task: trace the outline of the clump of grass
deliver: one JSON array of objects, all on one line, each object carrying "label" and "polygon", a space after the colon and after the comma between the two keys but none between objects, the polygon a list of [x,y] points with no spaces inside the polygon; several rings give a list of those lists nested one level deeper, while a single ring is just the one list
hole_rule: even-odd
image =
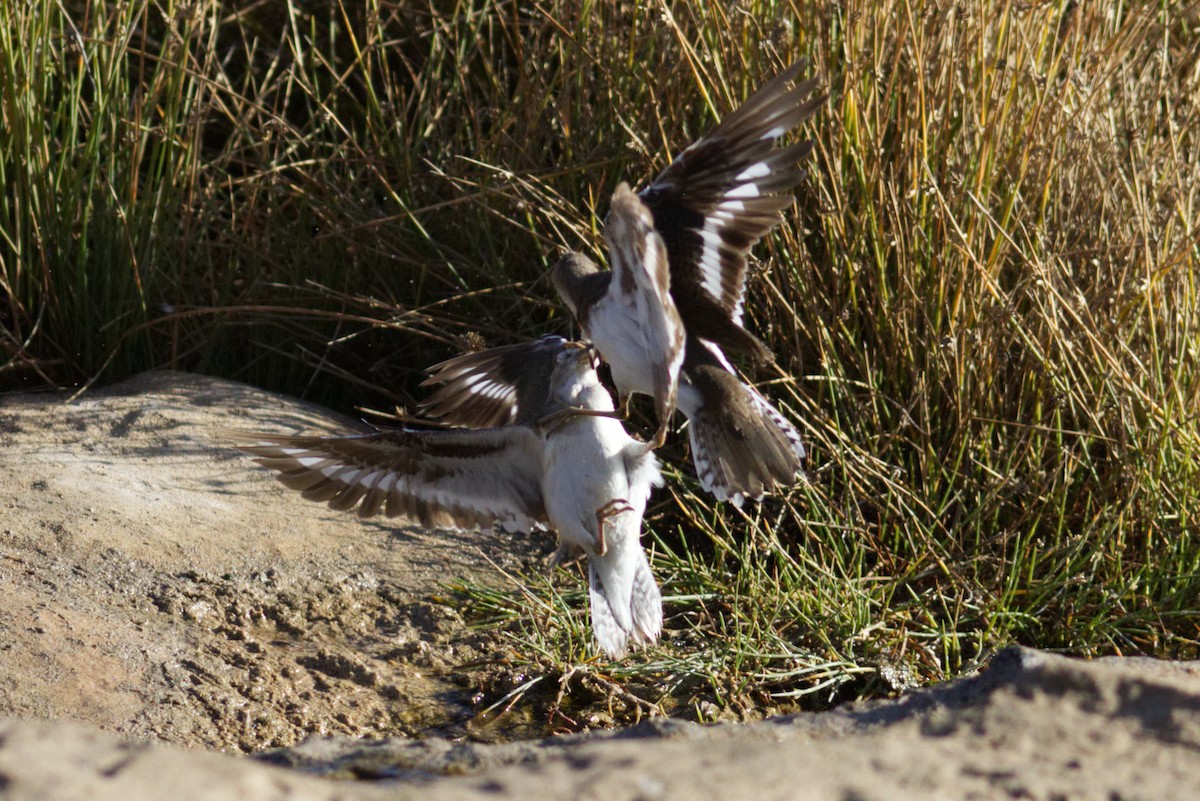
[{"label": "clump of grass", "polygon": [[[1149,6],[1109,15],[1072,3],[1013,9],[978,3],[909,16],[904,5],[847,7],[844,14],[804,20],[815,64],[831,80],[830,116],[816,128],[817,162],[796,224],[771,239],[748,307],[782,359],[770,390],[805,421],[814,451],[810,485],[747,514],[712,507],[687,484],[651,520],[668,609],[669,645],[634,664],[697,704],[713,700],[735,708],[795,699],[807,704],[894,690],[956,675],[1011,641],[1087,655],[1125,652],[1187,657],[1196,654],[1200,553],[1196,521],[1200,383],[1197,290],[1197,69],[1195,19]],[[574,663],[565,656],[546,668],[566,672]]]},{"label": "clump of grass", "polygon": [[599,677],[677,714],[747,714],[899,689],[968,671],[1009,641],[1081,654],[1197,655],[1200,584],[1200,307],[1196,269],[1200,248],[1200,28],[1194,10],[1170,4],[954,3],[741,4],[735,8],[463,2],[443,9],[398,3],[260,4],[234,11],[213,0],[161,4],[63,0],[35,12],[10,9],[0,30],[0,230],[0,381],[5,386],[71,386],[163,365],[239,378],[342,405],[410,403],[423,367],[452,354],[465,337],[497,344],[570,328],[544,276],[562,246],[601,254],[597,217],[617,180],[649,177],[784,64],[804,55],[829,86],[829,105],[806,132],[817,144],[795,215],[756,252],[748,324],[773,346],[779,370],[756,378],[800,422],[811,449],[808,484],[745,511],[712,504],[693,483],[680,445],[663,452],[677,471],[646,521],[669,614],[663,645],[618,666],[594,661],[580,584],[567,573],[508,594],[464,587],[481,618],[506,627],[527,676]]}]

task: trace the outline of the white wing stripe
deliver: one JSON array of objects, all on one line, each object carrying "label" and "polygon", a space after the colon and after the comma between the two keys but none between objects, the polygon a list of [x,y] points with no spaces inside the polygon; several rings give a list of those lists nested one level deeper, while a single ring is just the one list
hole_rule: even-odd
[{"label": "white wing stripe", "polygon": [[299,455],[307,452],[291,449],[284,449],[285,455],[295,458],[298,463],[303,467],[309,469],[320,469],[321,465],[328,461],[328,457],[321,455],[315,455],[301,456]]},{"label": "white wing stripe", "polygon": [[366,468],[358,468],[348,467],[344,464],[337,466],[342,471],[340,475],[332,474],[326,471],[322,471],[331,478],[335,479],[348,485],[356,484],[361,476],[366,472]]},{"label": "white wing stripe", "polygon": [[[766,162],[757,162],[744,169],[742,172],[735,176],[734,180],[739,182],[748,181],[753,181],[754,179],[764,177],[770,174],[770,165]],[[739,195],[728,194],[727,197]],[[757,190],[755,187],[755,195],[758,195]],[[743,187],[738,187],[739,190]]]},{"label": "white wing stripe", "polygon": [[709,340],[701,339],[700,341],[705,347],[720,363],[728,372],[735,373],[734,369],[719,346]]},{"label": "white wing stripe", "polygon": [[[727,192],[724,197],[728,199],[739,198],[752,198],[757,197],[761,194],[756,184],[752,181],[742,184]],[[738,176],[739,181],[752,168],[747,168],[749,169]]]},{"label": "white wing stripe", "polygon": [[294,459],[299,466],[311,471],[318,472],[326,478],[334,478],[337,473],[345,469],[346,465],[332,459],[327,455],[301,448],[290,448],[280,447],[279,449],[282,455]]},{"label": "white wing stripe", "polygon": [[643,256],[643,268],[647,276],[655,276],[658,268],[657,260],[658,249],[652,246],[647,246],[644,251]]},{"label": "white wing stripe", "polygon": [[720,223],[714,220],[710,220],[705,223],[705,227],[697,232],[704,242],[704,247],[699,259],[702,276],[702,289],[715,299],[721,299],[724,295],[721,254],[724,245],[724,241],[720,233]]},{"label": "white wing stripe", "polygon": [[382,477],[387,474],[385,470],[376,470],[360,479],[359,480],[359,484],[368,490],[373,489],[380,479]]}]

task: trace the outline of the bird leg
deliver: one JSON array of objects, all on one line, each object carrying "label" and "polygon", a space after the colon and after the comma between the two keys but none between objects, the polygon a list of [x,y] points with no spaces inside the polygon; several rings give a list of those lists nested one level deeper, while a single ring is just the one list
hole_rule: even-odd
[{"label": "bird leg", "polygon": [[595,515],[597,527],[596,552],[598,556],[603,556],[607,549],[605,534],[606,523],[609,519],[622,513],[636,511],[625,499],[615,498],[596,510]]},{"label": "bird leg", "polygon": [[656,413],[659,421],[659,425],[654,437],[650,442],[649,449],[653,450],[662,446],[665,442],[675,408],[677,397],[677,385],[673,383],[668,383],[666,376],[660,374],[655,377],[654,397]]},{"label": "bird leg", "polygon": [[556,551],[551,557],[549,563],[549,567],[552,572],[555,567],[568,565],[582,558],[585,554],[581,548],[560,538]]},{"label": "bird leg", "polygon": [[576,416],[590,416],[620,419],[617,412],[609,410],[599,410],[568,406],[551,413],[537,420],[536,426],[544,429],[548,433],[567,420]]},{"label": "bird leg", "polygon": [[660,421],[659,427],[653,439],[648,442],[648,449],[653,450],[663,446],[667,436],[669,428],[669,419],[664,419]]}]

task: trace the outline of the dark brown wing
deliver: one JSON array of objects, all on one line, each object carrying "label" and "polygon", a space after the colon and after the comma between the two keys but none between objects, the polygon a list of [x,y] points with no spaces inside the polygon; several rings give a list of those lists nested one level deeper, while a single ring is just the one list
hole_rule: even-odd
[{"label": "dark brown wing", "polygon": [[431,376],[420,385],[437,387],[419,406],[423,413],[454,426],[478,429],[533,422],[541,418],[549,392],[548,382],[553,368],[555,355],[561,351],[566,340],[556,336],[545,336],[538,340],[461,355],[428,368]]},{"label": "dark brown wing", "polygon": [[810,117],[826,97],[809,98],[818,83],[815,78],[793,86],[805,62],[797,62],[772,80],[706,135],[682,152],[639,196],[653,213],[655,224],[669,251],[671,291],[689,333],[766,361],[770,351],[741,326],[749,249],[781,220],[781,212],[795,201],[791,193],[806,173],[799,165],[812,149],[811,140],[777,149],[777,140]]},{"label": "dark brown wing", "polygon": [[545,525],[545,513],[541,490],[542,438],[524,425],[477,431],[418,431],[405,429],[352,436],[293,436],[226,431],[228,437],[248,443],[239,447],[276,472],[278,480],[307,499],[324,502],[337,511],[356,508],[360,517],[370,517],[382,511],[389,517],[403,517],[430,528],[489,528],[495,523],[510,531],[529,530]]}]

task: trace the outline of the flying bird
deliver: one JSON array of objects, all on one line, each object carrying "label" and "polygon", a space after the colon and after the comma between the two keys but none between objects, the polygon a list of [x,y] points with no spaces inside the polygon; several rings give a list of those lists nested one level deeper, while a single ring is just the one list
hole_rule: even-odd
[{"label": "flying bird", "polygon": [[[471,429],[417,430],[404,428],[350,436],[298,436],[240,433],[241,448],[278,473],[277,479],[309,500],[326,502],[334,510],[356,509],[359,516],[403,517],[430,528],[483,529],[497,525],[507,531],[550,529],[556,531],[564,548],[582,551],[588,559],[590,613],[594,635],[602,651],[619,659],[631,646],[653,642],[662,630],[661,596],[640,541],[641,523],[652,486],[662,485],[657,460],[647,445],[631,438],[615,415],[612,399],[595,374],[596,355],[589,345],[551,336],[535,341],[458,358],[483,363],[515,359],[527,367],[523,389],[534,399],[527,414],[489,422],[494,427]],[[452,404],[456,401],[444,394],[440,402]]]},{"label": "flying bird", "polygon": [[623,182],[615,190],[604,229],[612,270],[603,271],[583,253],[566,253],[552,270],[552,279],[560,295],[610,368],[619,395],[644,394],[653,397],[660,426],[651,444],[663,443],[673,406],[685,413],[696,471],[703,487],[720,500],[743,501],[792,484],[801,473],[806,451],[794,426],[755,389],[740,379],[725,351],[744,353],[757,362],[771,361],[771,351],[742,326],[749,250],[782,219],[781,212],[795,201],[791,193],[806,174],[799,164],[813,148],[811,140],[777,148],[778,139],[808,119],[826,98],[812,96],[817,79],[796,83],[802,61],[783,71],[707,134],[687,148],[643,190],[636,194]]},{"label": "flying bird", "polygon": [[655,449],[664,443],[676,402],[680,371],[684,360],[686,329],[672,296],[668,248],[657,229],[650,209],[623,181],[613,194],[604,232],[612,266],[611,272],[602,273],[585,257],[572,253],[553,273],[555,284],[589,336],[608,365],[625,408],[630,393],[648,394],[653,398],[659,426],[651,442]]}]

